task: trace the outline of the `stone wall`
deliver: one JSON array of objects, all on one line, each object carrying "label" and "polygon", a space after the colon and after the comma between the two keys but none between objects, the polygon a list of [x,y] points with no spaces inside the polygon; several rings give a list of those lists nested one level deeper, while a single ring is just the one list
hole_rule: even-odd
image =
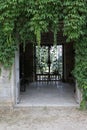
[{"label": "stone wall", "polygon": [[13,94],[12,90],[13,91],[12,87],[14,86],[13,81],[14,81],[13,78],[13,68],[11,72],[11,70],[6,70],[4,67],[0,66],[1,70],[0,79],[0,107],[6,106],[11,107],[13,105],[14,101],[13,96],[14,98]]}]

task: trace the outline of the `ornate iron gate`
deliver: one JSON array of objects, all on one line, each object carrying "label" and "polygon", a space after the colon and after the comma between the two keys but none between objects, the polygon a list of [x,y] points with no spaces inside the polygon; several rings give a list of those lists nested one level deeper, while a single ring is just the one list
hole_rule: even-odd
[{"label": "ornate iron gate", "polygon": [[34,47],[36,48],[35,59],[34,57],[35,61],[35,80],[40,82],[41,81],[48,81],[46,82],[51,81],[57,81],[62,79],[63,64],[62,63],[62,45],[50,46],[50,45],[48,46],[38,46]]}]

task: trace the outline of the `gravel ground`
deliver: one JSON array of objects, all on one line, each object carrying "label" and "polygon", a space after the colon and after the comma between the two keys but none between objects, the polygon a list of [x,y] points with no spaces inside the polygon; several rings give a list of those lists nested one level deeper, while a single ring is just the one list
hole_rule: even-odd
[{"label": "gravel ground", "polygon": [[36,107],[32,108],[19,108],[12,110],[0,110],[0,130],[87,130],[87,111],[80,111],[80,110],[76,108],[64,107],[46,107]]}]

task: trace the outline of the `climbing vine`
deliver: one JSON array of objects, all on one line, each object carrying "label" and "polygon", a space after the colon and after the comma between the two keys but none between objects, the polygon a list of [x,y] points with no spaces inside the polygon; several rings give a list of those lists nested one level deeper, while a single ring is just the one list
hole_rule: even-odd
[{"label": "climbing vine", "polygon": [[67,39],[67,41],[71,40],[75,40],[74,41],[80,38],[80,36],[81,36],[83,35],[84,37],[84,33],[83,28],[86,23],[87,7],[87,2],[83,0],[74,0],[76,1],[70,0],[71,1],[67,0],[69,1],[64,2],[64,11],[63,9],[64,15],[64,27],[63,32],[64,30],[64,35],[68,36]]},{"label": "climbing vine", "polygon": [[87,36],[83,38],[82,36],[81,39],[79,39],[75,45],[75,67],[73,72],[76,79],[78,83],[78,87],[79,85],[81,92],[84,94],[82,95],[81,108],[83,109],[87,108]]},{"label": "climbing vine", "polygon": [[16,48],[17,50],[17,45],[24,42],[24,46],[29,40],[33,43],[37,42],[39,46],[41,42],[41,34],[44,32],[48,32],[50,31],[54,33],[54,44],[58,43],[57,42],[57,33],[60,29],[60,24],[62,23],[63,24],[62,29],[63,33],[66,37],[66,41],[68,42],[72,41],[74,42],[75,50],[75,64],[74,75],[76,79],[78,82],[79,87],[82,89],[83,93],[83,100],[87,100],[87,89],[87,61],[87,38],[86,40],[87,34],[87,4],[86,0],[0,0],[0,64],[2,64],[6,67],[10,67],[13,63],[15,52]]}]

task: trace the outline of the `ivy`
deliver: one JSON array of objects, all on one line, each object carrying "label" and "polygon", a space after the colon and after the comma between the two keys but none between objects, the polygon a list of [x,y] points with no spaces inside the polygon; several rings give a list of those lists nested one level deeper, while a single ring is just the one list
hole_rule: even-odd
[{"label": "ivy", "polygon": [[75,56],[76,54],[75,59],[75,67],[73,72],[76,79],[78,83],[78,85],[83,95],[82,94],[83,99],[82,97],[81,108],[83,108],[83,109],[87,108],[87,37],[84,37],[84,40],[83,38],[78,40],[78,41],[75,45]]},{"label": "ivy", "polygon": [[[0,63],[4,65],[5,68],[10,68],[12,65],[14,61],[15,51],[16,51],[16,48],[17,48],[15,43],[14,43],[14,41],[12,41],[11,36],[7,37],[6,39],[3,35],[3,40],[0,40]],[[13,42],[13,43],[12,43]]]},{"label": "ivy", "polygon": [[17,44],[24,43],[24,45],[30,41],[34,44],[36,41],[39,46],[41,42],[41,34],[45,32],[49,32],[50,31],[54,33],[54,44],[58,43],[57,42],[57,32],[60,31],[61,27],[61,22],[62,24],[62,29],[63,33],[66,37],[66,41],[68,42],[73,41],[75,44],[75,64],[74,75],[79,85],[83,92],[83,100],[87,100],[86,96],[87,94],[87,79],[86,81],[87,75],[87,49],[86,44],[87,46],[87,39],[86,41],[87,33],[87,1],[85,0],[27,0],[0,0],[0,64],[2,64],[6,67],[10,67],[13,63],[16,48]]},{"label": "ivy", "polygon": [[71,0],[67,0],[67,2],[64,2],[64,9],[63,11],[65,15],[64,18],[64,30],[63,28],[64,32],[64,35],[67,36],[68,36],[67,41],[74,40],[75,40],[79,39],[81,35],[84,35],[83,27],[86,23],[86,18],[87,8],[86,4],[87,6],[87,2],[83,0],[75,0],[77,1],[73,0],[75,1]]}]

